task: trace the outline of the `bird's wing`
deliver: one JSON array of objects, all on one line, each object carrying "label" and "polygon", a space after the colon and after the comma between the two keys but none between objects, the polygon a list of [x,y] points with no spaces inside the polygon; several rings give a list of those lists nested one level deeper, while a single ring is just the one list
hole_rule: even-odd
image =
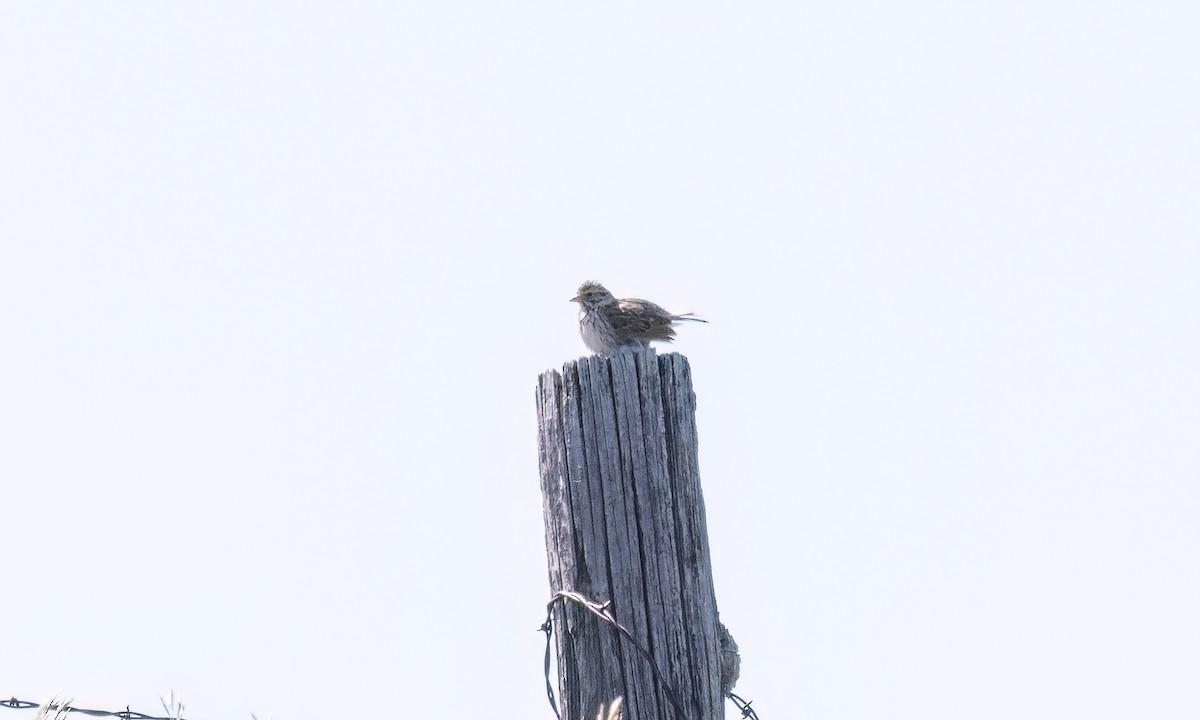
[{"label": "bird's wing", "polygon": [[641,340],[664,340],[670,342],[676,333],[671,326],[672,316],[666,310],[651,302],[638,299],[620,299],[617,304],[618,312],[613,313],[612,320],[613,327],[619,334]]}]

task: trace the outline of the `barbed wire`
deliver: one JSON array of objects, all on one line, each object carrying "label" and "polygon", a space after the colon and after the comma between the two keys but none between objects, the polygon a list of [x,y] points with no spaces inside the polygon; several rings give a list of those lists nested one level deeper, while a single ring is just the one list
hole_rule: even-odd
[{"label": "barbed wire", "polygon": [[625,627],[618,623],[609,610],[611,601],[600,604],[594,603],[578,593],[567,591],[558,591],[547,605],[547,617],[540,629],[546,634],[545,672],[548,698],[557,718],[561,719],[553,694],[553,689],[550,679],[550,659],[552,624],[552,613],[554,604],[563,600],[570,600],[579,604],[590,612],[611,625],[641,652],[650,664],[656,679],[664,688],[678,718],[686,720],[686,716],[677,697],[675,689],[667,682],[649,650],[642,646]]},{"label": "barbed wire", "polygon": [[[599,605],[578,593],[567,591],[557,591],[546,606],[547,612],[546,620],[539,629],[546,634],[546,646],[544,660],[544,668],[547,696],[551,707],[557,718],[562,719],[555,699],[553,685],[550,678],[551,649],[553,628],[552,615],[554,605],[561,601],[573,601],[614,628],[646,658],[656,679],[666,692],[667,697],[680,720],[686,720],[686,716],[679,701],[676,689],[667,681],[649,650],[639,643],[629,631],[617,621],[610,611],[611,600]],[[742,717],[748,720],[760,720],[751,705],[751,701],[746,701],[731,692],[727,694],[742,713]]]},{"label": "barbed wire", "polygon": [[740,710],[743,718],[750,720],[759,720],[757,713],[751,706],[753,701],[748,701],[729,691],[728,696]]},{"label": "barbed wire", "polygon": [[[181,720],[181,718],[173,717],[154,716],[133,711],[127,706],[124,711],[111,711],[88,709],[71,706],[69,701],[60,702],[52,699],[45,707],[50,710],[100,717],[115,717],[124,720]],[[38,703],[21,700],[12,697],[8,700],[0,702],[0,706],[12,709],[36,709],[42,707],[43,703]]]}]

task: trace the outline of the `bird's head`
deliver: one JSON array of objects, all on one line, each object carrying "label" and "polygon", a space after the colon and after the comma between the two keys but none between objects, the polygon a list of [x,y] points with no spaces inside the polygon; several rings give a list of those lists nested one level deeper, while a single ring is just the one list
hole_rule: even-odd
[{"label": "bird's head", "polygon": [[572,302],[577,302],[583,307],[589,309],[595,308],[615,301],[614,296],[603,286],[595,281],[586,281],[579,288],[576,296],[571,299]]}]

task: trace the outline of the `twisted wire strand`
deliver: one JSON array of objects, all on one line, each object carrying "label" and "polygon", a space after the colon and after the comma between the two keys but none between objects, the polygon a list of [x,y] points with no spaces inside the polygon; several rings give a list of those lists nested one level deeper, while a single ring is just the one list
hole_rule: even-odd
[{"label": "twisted wire strand", "polygon": [[[600,604],[592,601],[578,593],[567,591],[560,591],[555,593],[546,607],[547,611],[546,619],[539,630],[545,633],[546,641],[544,660],[544,672],[548,700],[557,719],[562,720],[555,698],[553,684],[550,679],[552,634],[553,630],[552,617],[553,609],[556,603],[570,601],[580,605],[616,630],[646,658],[658,683],[662,686],[679,719],[686,720],[686,716],[679,701],[676,689],[667,681],[649,650],[639,643],[629,631],[617,621],[610,611],[611,601]],[[747,720],[759,720],[757,714],[750,706],[751,703],[730,692],[729,696]]]},{"label": "twisted wire strand", "polygon": [[[74,707],[67,702],[52,701],[46,705],[49,710],[60,711],[98,717],[114,717],[126,720],[179,720],[174,717],[155,716],[132,711],[128,707],[122,711],[112,711],[98,710]],[[0,706],[12,709],[38,709],[43,703],[29,702],[12,697],[8,700],[0,701]]]}]

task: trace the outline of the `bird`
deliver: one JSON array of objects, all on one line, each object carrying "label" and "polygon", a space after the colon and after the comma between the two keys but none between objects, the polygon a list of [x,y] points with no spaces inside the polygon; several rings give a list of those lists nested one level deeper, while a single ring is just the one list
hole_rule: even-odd
[{"label": "bird", "polygon": [[708,322],[689,313],[673,314],[656,304],[645,300],[632,298],[618,299],[597,281],[585,281],[571,300],[580,305],[579,322],[581,336],[588,349],[597,354],[608,355],[625,350],[641,350],[649,347],[651,341],[672,342],[675,335],[673,324],[682,321]]}]

